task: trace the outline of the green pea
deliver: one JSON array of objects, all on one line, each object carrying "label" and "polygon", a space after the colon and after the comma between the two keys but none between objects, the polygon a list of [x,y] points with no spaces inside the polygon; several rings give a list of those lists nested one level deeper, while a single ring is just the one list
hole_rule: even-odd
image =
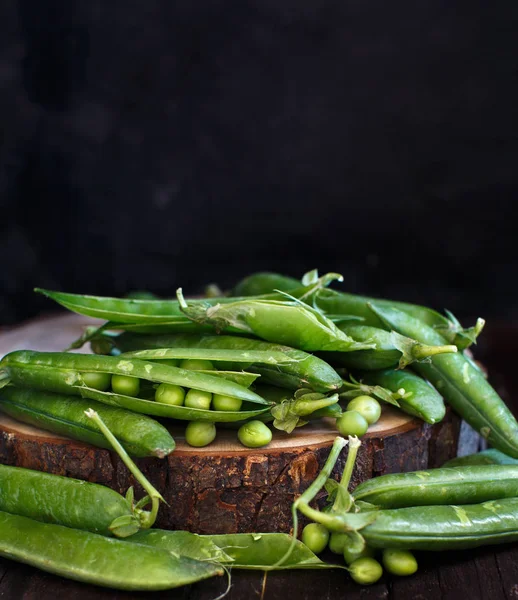
[{"label": "green pea", "polygon": [[350,550],[346,544],[343,551],[344,559],[348,565],[359,558],[366,558],[364,557],[374,558],[375,554],[375,549],[369,546],[365,545],[363,550],[359,552]]},{"label": "green pea", "polygon": [[190,446],[199,447],[206,446],[213,442],[216,436],[216,428],[214,422],[200,421],[191,421],[187,426],[185,432],[185,440]]},{"label": "green pea", "polygon": [[214,367],[211,361],[207,360],[199,359],[184,359],[180,361],[179,366],[181,368],[189,370],[214,370]]},{"label": "green pea", "polygon": [[329,532],[326,527],[321,524],[315,523],[310,523],[303,528],[302,535],[302,541],[313,553],[318,554],[322,552],[326,548],[329,538]]},{"label": "green pea", "polygon": [[262,422],[257,420],[253,420],[241,426],[238,431],[238,439],[244,446],[254,448],[268,445],[272,439],[272,431]]},{"label": "green pea", "polygon": [[176,367],[178,367],[179,360],[177,359],[162,359],[161,361],[160,359],[160,364]]},{"label": "green pea", "polygon": [[360,437],[366,433],[369,425],[367,420],[358,411],[345,411],[336,421],[336,426],[338,431],[342,436],[346,437],[350,435]]},{"label": "green pea", "polygon": [[190,389],[187,393],[185,397],[184,403],[185,407],[202,409],[206,410],[210,409],[212,398],[212,394],[209,392],[194,389]]},{"label": "green pea", "polygon": [[82,379],[86,386],[95,389],[102,391],[105,391],[109,389],[112,377],[110,373],[94,372],[81,373]]},{"label": "green pea", "polygon": [[348,541],[348,536],[344,533],[332,532],[330,536],[328,545],[330,550],[335,554],[342,555],[344,551],[345,546]]},{"label": "green pea", "polygon": [[417,571],[418,567],[417,561],[412,553],[406,550],[388,549],[384,549],[382,557],[383,564],[388,572],[395,575],[404,576],[408,576],[413,574]]},{"label": "green pea", "polygon": [[219,394],[214,394],[212,401],[212,406],[214,410],[223,411],[240,411],[242,404],[242,400],[232,397]]},{"label": "green pea", "polygon": [[369,425],[376,423],[379,419],[381,415],[381,406],[379,402],[370,396],[364,395],[355,398],[348,403],[347,407],[347,411],[355,411],[361,414],[365,418]]},{"label": "green pea", "polygon": [[133,377],[122,375],[112,375],[111,382],[112,389],[115,393],[128,396],[134,397],[138,396],[140,389],[140,379]]},{"label": "green pea", "polygon": [[183,405],[186,393],[184,389],[178,385],[163,383],[157,387],[155,394],[155,401],[171,405],[179,406]]},{"label": "green pea", "polygon": [[379,580],[383,573],[383,569],[380,563],[375,559],[367,557],[358,558],[349,565],[349,571],[353,580],[358,583],[364,585],[370,585],[375,583]]}]

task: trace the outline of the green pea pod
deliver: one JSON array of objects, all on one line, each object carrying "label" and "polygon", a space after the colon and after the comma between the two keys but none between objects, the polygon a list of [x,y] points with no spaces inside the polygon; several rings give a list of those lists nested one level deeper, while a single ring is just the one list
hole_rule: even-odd
[{"label": "green pea pod", "polygon": [[0,511],[23,516],[41,521],[89,531],[103,535],[112,536],[110,527],[115,519],[122,517],[128,517],[137,532],[141,523],[128,500],[113,490],[105,486],[80,480],[23,468],[0,465]]},{"label": "green pea pod", "polygon": [[394,307],[422,321],[434,329],[444,337],[443,341],[456,345],[461,351],[475,343],[485,324],[484,319],[478,319],[475,326],[468,328],[463,328],[456,318],[447,310],[445,316],[430,308],[409,303],[365,297],[346,293],[332,289],[324,289],[332,280],[321,278],[324,282],[308,295],[307,287],[301,287],[315,281],[318,277],[317,272],[313,271],[305,275],[301,282],[295,279],[274,273],[262,272],[250,275],[236,285],[234,291],[239,290],[241,296],[251,296],[270,294],[276,289],[288,292],[298,298],[305,296],[305,301],[322,310],[329,315],[354,315],[362,318],[365,325],[384,328],[384,323],[369,310],[368,304],[372,302],[388,307]]},{"label": "green pea pod", "polygon": [[153,419],[122,408],[117,408],[89,400],[84,400],[66,395],[8,386],[0,390],[0,410],[18,420],[40,428],[103,448],[111,449],[111,446],[99,430],[84,414],[87,409],[94,408],[102,417],[127,451],[135,457],[147,457],[154,456],[162,458],[171,453],[175,448],[175,443],[167,429]]},{"label": "green pea pod", "polygon": [[259,359],[251,362],[252,370],[260,374],[263,382],[293,389],[308,386],[319,392],[333,391],[341,387],[341,377],[330,365],[315,356],[293,348],[250,338],[224,335],[203,335],[189,334],[148,336],[125,333],[117,336],[103,335],[101,340],[93,341],[92,346],[95,352],[96,344],[106,346],[106,341],[115,348],[125,353],[133,350],[180,347],[213,350],[232,350],[241,358],[231,367],[234,371],[241,361],[246,359],[249,353],[259,352],[278,357],[276,362],[264,361],[264,355],[259,355]]},{"label": "green pea pod", "polygon": [[381,371],[362,371],[356,375],[364,384],[386,388],[395,394],[399,392],[397,403],[401,409],[408,414],[419,417],[429,424],[440,422],[445,417],[445,405],[442,397],[430,383],[418,375],[407,370],[386,369]]},{"label": "green pea pod", "polygon": [[380,510],[375,521],[360,531],[367,544],[375,548],[387,548],[434,551],[467,549],[482,546],[518,541],[518,498],[506,498],[478,504],[461,505],[420,506],[396,509]]},{"label": "green pea pod", "polygon": [[230,556],[212,540],[212,536],[204,536],[186,531],[178,530],[148,529],[139,532],[130,538],[126,538],[129,543],[136,544],[140,544],[168,551],[174,554],[201,561],[212,561],[223,564],[232,564],[234,559]]},{"label": "green pea pod", "polygon": [[[187,544],[187,555],[200,560],[217,560],[223,563],[229,563],[232,568],[256,570],[263,570],[275,564],[286,552],[292,542],[292,537],[282,533],[276,533],[204,535],[188,534],[182,531],[147,530],[139,533],[128,539],[127,543],[146,544],[158,549],[167,550],[174,553],[184,552]],[[288,560],[279,569],[318,569],[345,568],[342,566],[323,562],[304,544],[297,540],[293,551]],[[209,556],[214,551],[213,546],[223,557],[217,555]],[[209,542],[212,547],[204,546]]]},{"label": "green pea pod", "polygon": [[91,372],[99,372],[116,374],[134,377],[158,383],[167,383],[238,398],[244,401],[265,405],[266,401],[252,391],[231,381],[197,372],[152,362],[107,356],[63,353],[41,352],[22,350],[9,353],[0,361],[0,371],[5,370],[16,385],[72,394],[98,399],[98,395],[91,393],[82,380],[82,373]]},{"label": "green pea pod", "polygon": [[510,457],[495,449],[488,449],[478,453],[455,458],[444,463],[443,467],[466,467],[480,465],[518,465],[518,460]]},{"label": "green pea pod", "polygon": [[329,320],[316,310],[296,301],[256,300],[246,300],[212,306],[190,303],[186,303],[179,288],[177,293],[182,311],[192,320],[201,324],[209,324],[215,327],[216,331],[221,331],[229,327],[236,328],[270,342],[286,345],[307,351],[337,350],[342,352],[372,348],[373,344],[358,343],[342,332]]},{"label": "green pea pod", "polygon": [[234,371],[212,370],[197,370],[198,373],[206,374],[215,377],[219,377],[227,380],[232,381],[246,388],[248,388],[261,376],[257,373],[252,373],[244,371]]},{"label": "green pea pod", "polygon": [[151,591],[171,589],[223,574],[223,568],[211,562],[203,562],[175,555],[170,552],[99,535],[59,525],[43,523],[21,516],[0,512],[0,555],[66,578],[110,588],[132,591]]},{"label": "green pea pod", "polygon": [[[497,393],[485,378],[482,372],[475,367],[461,353],[436,355],[430,363],[416,363],[413,368],[433,385],[460,416],[486,439],[495,448],[514,458],[518,458],[518,423],[511,412]],[[402,334],[427,344],[440,343],[442,337],[432,328],[397,309],[372,304],[371,308],[379,318],[384,320],[387,326]]]},{"label": "green pea pod", "polygon": [[346,322],[337,325],[340,330],[359,342],[374,343],[375,347],[371,349],[345,353],[332,353],[323,356],[330,362],[342,365],[350,369],[367,370],[378,370],[397,366],[401,369],[416,361],[426,360],[437,354],[458,351],[455,345],[441,345],[429,346],[398,334],[375,327]]},{"label": "green pea pod", "polygon": [[492,465],[490,466],[472,466],[461,468],[440,468],[413,472],[388,474],[365,481],[356,487],[353,493],[354,499],[370,503],[386,509],[420,506],[452,504],[474,504],[503,498],[516,497],[518,493],[518,465]]}]

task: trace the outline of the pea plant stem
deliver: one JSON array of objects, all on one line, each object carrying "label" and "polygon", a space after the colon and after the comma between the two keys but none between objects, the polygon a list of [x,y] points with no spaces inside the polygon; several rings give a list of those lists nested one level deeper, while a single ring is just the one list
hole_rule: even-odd
[{"label": "pea plant stem", "polygon": [[141,527],[144,529],[152,527],[155,522],[157,515],[160,501],[165,501],[162,496],[146,478],[124,449],[117,439],[112,433],[95,410],[90,409],[85,412],[86,416],[92,419],[97,425],[134,477],[147,493],[151,502],[151,511],[146,514],[142,521]]},{"label": "pea plant stem", "polygon": [[298,517],[297,510],[299,509],[308,516],[307,512],[321,516],[321,512],[311,508],[309,504],[315,497],[325,484],[328,478],[329,478],[341,451],[348,443],[343,437],[337,437],[334,441],[331,450],[325,463],[320,473],[310,486],[294,502],[292,506],[293,529],[292,542],[286,553],[273,565],[268,570],[272,570],[281,566],[290,556],[297,542],[298,522]]}]

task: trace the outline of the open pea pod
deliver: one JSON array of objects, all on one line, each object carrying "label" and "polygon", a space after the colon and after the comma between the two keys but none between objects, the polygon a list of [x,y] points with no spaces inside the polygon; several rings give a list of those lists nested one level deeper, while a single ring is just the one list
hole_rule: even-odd
[{"label": "open pea pod", "polygon": [[[126,542],[152,546],[157,549],[165,550],[198,560],[213,560],[239,569],[266,570],[274,565],[286,552],[292,543],[292,538],[289,534],[278,533],[199,535],[182,531],[148,530],[137,533]],[[342,566],[323,562],[304,544],[297,540],[290,557],[279,569],[318,569],[345,568]]]},{"label": "open pea pod", "polygon": [[335,350],[345,352],[374,348],[373,344],[357,342],[339,329],[336,325],[317,310],[295,299],[275,300],[254,299],[240,300],[229,303],[212,305],[200,303],[185,302],[180,288],[177,292],[182,311],[193,321],[201,325],[212,325],[218,332],[231,327],[273,343],[282,344],[307,351]]},{"label": "open pea pod", "polygon": [[[67,393],[97,399],[97,395],[90,395],[90,389],[85,384],[82,378],[83,373],[98,372],[116,374],[138,378],[158,383],[167,383],[237,398],[243,401],[264,405],[268,403],[256,393],[232,381],[155,362],[148,362],[136,359],[126,359],[108,356],[44,352],[22,350],[9,353],[0,362],[0,371],[13,383],[20,386]],[[106,394],[102,397],[115,396],[117,394]],[[125,407],[121,402],[116,404]]]},{"label": "open pea pod", "polygon": [[206,374],[215,377],[217,377],[238,383],[238,384],[247,388],[251,386],[261,375],[258,373],[252,373],[244,371],[236,371],[214,370],[198,370],[199,373]]},{"label": "open pea pod", "polygon": [[289,357],[285,353],[277,351],[247,350],[248,351],[227,349],[199,348],[163,348],[138,350],[126,352],[119,356],[129,358],[135,358],[147,360],[192,359],[199,359],[213,361],[240,363],[247,365],[255,363],[271,365],[275,366],[298,362],[297,359]]},{"label": "open pea pod", "polygon": [[104,392],[90,388],[79,387],[81,396],[90,398],[106,404],[122,407],[139,413],[156,416],[181,420],[195,421],[228,422],[240,421],[252,418],[260,415],[269,411],[270,407],[261,406],[260,408],[252,410],[226,411],[209,410],[164,404],[159,402],[137,398],[109,392]]},{"label": "open pea pod", "polygon": [[[95,353],[106,354],[126,353],[132,351],[168,348],[179,349],[230,350],[236,354],[226,356],[238,357],[238,361],[215,363],[217,367],[229,368],[234,371],[242,368],[242,361],[256,356],[259,360],[246,367],[247,370],[259,373],[262,381],[290,389],[296,389],[308,386],[319,392],[333,391],[340,388],[342,383],[340,375],[326,362],[312,354],[283,345],[275,344],[241,335],[173,334],[144,335],[127,332],[117,335],[104,331],[92,339],[91,347]],[[268,356],[268,361],[264,362],[264,355]],[[264,354],[255,354],[256,350]]]}]

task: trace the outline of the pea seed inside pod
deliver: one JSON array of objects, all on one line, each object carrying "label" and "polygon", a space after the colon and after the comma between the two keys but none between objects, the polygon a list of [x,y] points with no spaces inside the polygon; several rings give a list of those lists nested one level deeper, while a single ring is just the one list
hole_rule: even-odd
[{"label": "pea seed inside pod", "polygon": [[240,399],[227,396],[219,394],[214,394],[212,400],[212,409],[219,411],[237,411],[241,410],[242,402]]},{"label": "pea seed inside pod", "polygon": [[105,391],[109,389],[111,382],[112,377],[110,373],[94,372],[88,372],[80,374],[84,384],[88,387],[101,391]]},{"label": "pea seed inside pod", "polygon": [[162,383],[157,387],[155,394],[155,401],[176,406],[183,406],[186,393],[184,389],[178,385]]},{"label": "pea seed inside pod", "polygon": [[200,370],[204,371],[209,370],[214,370],[214,367],[211,361],[207,360],[199,359],[184,359],[179,363],[179,367],[183,369],[196,371]]},{"label": "pea seed inside pod", "polygon": [[137,397],[140,391],[140,379],[124,375],[118,375],[114,374],[111,378],[111,383],[112,389],[115,393],[132,397]]},{"label": "pea seed inside pod", "polygon": [[212,394],[209,392],[194,389],[190,389],[185,396],[184,405],[189,408],[196,408],[200,409],[209,410],[211,406],[212,398]]}]

